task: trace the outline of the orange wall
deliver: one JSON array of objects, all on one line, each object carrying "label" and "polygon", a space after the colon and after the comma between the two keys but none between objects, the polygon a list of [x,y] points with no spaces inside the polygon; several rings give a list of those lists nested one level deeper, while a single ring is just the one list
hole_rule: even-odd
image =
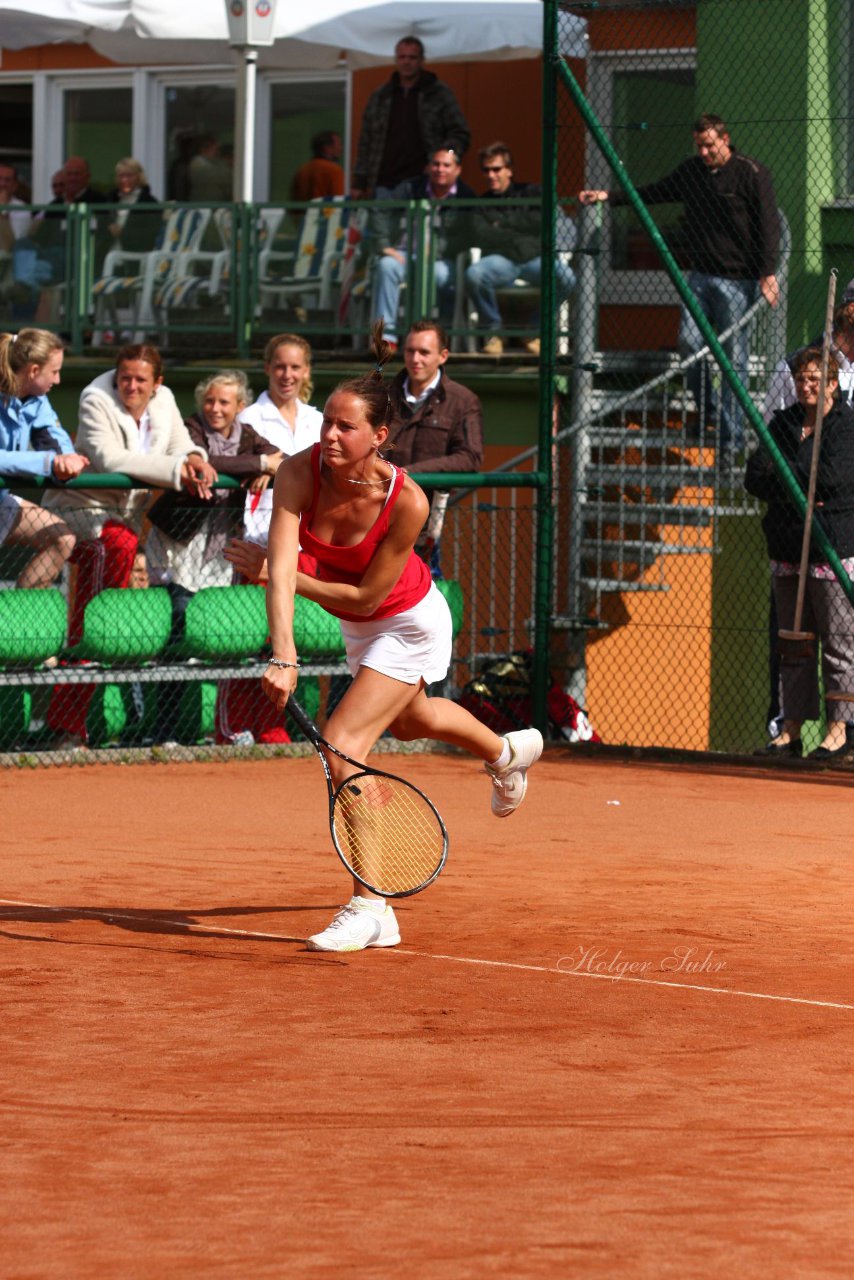
[{"label": "orange wall", "polygon": [[88,45],[67,43],[32,47],[17,51],[2,49],[2,70],[6,72],[23,71],[47,71],[54,70],[109,67],[117,65],[94,51]]},{"label": "orange wall", "polygon": [[677,307],[655,306],[622,306],[605,304],[600,307],[599,326],[599,347],[604,350],[671,350],[676,347],[681,313]]},{"label": "orange wall", "polygon": [[636,49],[693,47],[696,40],[696,12],[693,8],[668,10],[665,14],[660,8],[633,12],[624,8],[624,0],[615,0],[611,6],[608,0],[600,0],[598,11],[587,14],[588,30],[591,46],[594,50],[632,50]]},{"label": "orange wall", "polygon": [[[541,60],[537,58],[501,62],[461,64],[428,64],[428,68],[453,90],[471,130],[472,142],[463,164],[463,178],[479,193],[484,187],[477,159],[478,148],[497,140],[505,141],[513,154],[515,178],[521,181],[539,182],[541,174],[542,92]],[[386,66],[355,72],[353,80],[353,124],[352,155],[355,160],[360,123],[366,102],[371,93],[387,81],[394,67]]]}]

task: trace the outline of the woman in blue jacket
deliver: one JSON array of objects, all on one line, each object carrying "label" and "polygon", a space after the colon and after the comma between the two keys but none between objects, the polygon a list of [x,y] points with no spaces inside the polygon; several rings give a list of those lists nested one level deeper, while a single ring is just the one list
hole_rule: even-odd
[{"label": "woman in blue jacket", "polygon": [[[39,329],[24,329],[18,334],[0,333],[0,474],[24,486],[33,479],[50,479],[61,483],[76,477],[88,464],[88,459],[74,451],[74,446],[50,405],[47,394],[60,380],[64,346],[57,336]],[[30,547],[35,551],[16,581],[19,587],[47,587],[55,580],[76,544],[73,533],[59,516],[2,488],[0,492],[0,544]]]}]

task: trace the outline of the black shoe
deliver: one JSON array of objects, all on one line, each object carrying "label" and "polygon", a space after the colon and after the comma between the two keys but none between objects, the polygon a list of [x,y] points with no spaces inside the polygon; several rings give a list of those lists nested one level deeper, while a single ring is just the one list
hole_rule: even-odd
[{"label": "black shoe", "polygon": [[770,741],[758,754],[773,757],[781,757],[790,756],[798,758],[802,757],[802,739],[797,739],[784,744],[778,744]]},{"label": "black shoe", "polygon": [[851,749],[847,741],[842,746],[832,749],[820,746],[808,754],[807,759],[825,761],[841,757]]}]

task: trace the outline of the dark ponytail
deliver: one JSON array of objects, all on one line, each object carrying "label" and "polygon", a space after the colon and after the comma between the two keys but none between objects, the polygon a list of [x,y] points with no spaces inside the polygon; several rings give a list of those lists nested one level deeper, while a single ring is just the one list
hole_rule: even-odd
[{"label": "dark ponytail", "polygon": [[381,316],[371,328],[371,349],[375,363],[372,371],[368,374],[358,378],[347,379],[335,388],[335,392],[345,392],[359,398],[365,406],[365,416],[373,428],[389,425],[392,415],[392,409],[384,375],[384,368],[393,354],[393,349],[383,336],[383,319]]}]

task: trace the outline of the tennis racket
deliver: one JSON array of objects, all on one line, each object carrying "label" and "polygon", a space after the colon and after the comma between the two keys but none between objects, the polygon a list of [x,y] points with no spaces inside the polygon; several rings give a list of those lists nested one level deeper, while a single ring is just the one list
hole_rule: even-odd
[{"label": "tennis racket", "polygon": [[[353,759],[325,740],[319,729],[292,695],[286,704],[292,719],[315,748],[323,765],[329,796],[329,823],[334,846],[345,867],[366,888],[384,897],[402,898],[423,890],[437,878],[447,859],[448,835],[441,817],[433,804],[417,787],[401,778]],[[326,756],[328,750],[358,770],[336,788]]]}]

